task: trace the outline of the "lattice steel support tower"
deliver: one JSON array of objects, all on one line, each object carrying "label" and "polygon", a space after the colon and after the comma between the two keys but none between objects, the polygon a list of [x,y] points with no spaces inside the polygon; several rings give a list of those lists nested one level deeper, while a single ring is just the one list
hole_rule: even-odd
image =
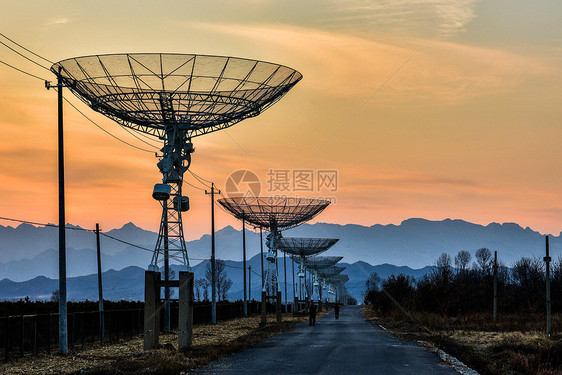
[{"label": "lattice steel support tower", "polygon": [[[166,125],[162,159],[157,164],[163,176],[162,184],[157,184],[153,193],[153,197],[161,202],[163,208],[158,238],[150,265],[149,270],[157,271],[160,256],[168,257],[169,254],[184,265],[189,272],[190,268],[189,261],[183,233],[182,212],[189,210],[189,199],[182,194],[183,173],[187,171],[191,162],[191,155],[194,151],[193,145],[181,125],[173,124]],[[171,107],[169,116],[174,117]],[[169,269],[165,269],[166,274]]]},{"label": "lattice steel support tower", "polygon": [[275,222],[271,222],[270,231],[266,238],[266,245],[269,249],[266,258],[268,262],[265,272],[266,273],[265,278],[266,281],[262,291],[265,291],[267,296],[277,296],[277,292],[279,291],[279,279],[277,263],[278,244],[282,236]]}]

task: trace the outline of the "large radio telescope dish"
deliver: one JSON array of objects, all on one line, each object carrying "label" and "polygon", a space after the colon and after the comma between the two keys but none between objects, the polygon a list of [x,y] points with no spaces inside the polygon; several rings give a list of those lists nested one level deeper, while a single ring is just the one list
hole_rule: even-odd
[{"label": "large radio telescope dish", "polygon": [[344,274],[337,274],[339,275],[334,275],[327,278],[327,282],[337,284],[342,284],[348,281],[349,281],[349,276]]},{"label": "large radio telescope dish", "polygon": [[337,263],[343,259],[343,256],[316,256],[305,259],[304,264],[306,268],[313,270],[317,270],[333,266]]},{"label": "large radio telescope dish", "polygon": [[189,198],[182,194],[183,175],[189,168],[194,150],[191,138],[229,127],[247,118],[256,116],[277,101],[302,79],[302,75],[294,69],[278,64],[240,58],[189,54],[140,53],[125,54],[117,54],[76,57],[57,62],[50,68],[58,77],[60,88],[67,87],[90,107],[132,130],[159,138],[163,143],[160,159],[157,165],[163,176],[162,184],[155,184],[152,196],[162,204],[162,215],[157,243],[149,269],[157,269],[160,254],[164,254],[165,275],[169,267],[167,255],[171,252],[173,257],[179,256],[184,264],[189,267],[182,222],[182,212],[189,210]]},{"label": "large radio telescope dish", "polygon": [[278,250],[286,253],[299,256],[303,258],[321,253],[327,250],[340,240],[339,239],[327,238],[310,238],[288,237],[284,237],[279,241]]},{"label": "large radio telescope dish", "polygon": [[282,65],[267,62],[231,57],[188,54],[133,53],[127,54],[96,55],[71,58],[55,63],[50,69],[62,79],[64,84],[91,108],[134,130],[161,138],[165,137],[165,125],[178,124],[189,138],[194,137],[229,127],[244,119],[256,116],[277,101],[303,78],[298,71]]},{"label": "large radio telescope dish", "polygon": [[299,225],[311,219],[320,213],[331,203],[327,200],[303,198],[243,197],[237,198],[227,198],[219,199],[218,202],[229,211],[238,219],[244,218],[249,223],[267,230],[285,230]]},{"label": "large radio telescope dish", "polygon": [[321,268],[323,269],[318,269],[318,275],[323,278],[327,278],[328,277],[337,275],[344,271],[347,268],[343,266],[329,266],[331,267]]}]

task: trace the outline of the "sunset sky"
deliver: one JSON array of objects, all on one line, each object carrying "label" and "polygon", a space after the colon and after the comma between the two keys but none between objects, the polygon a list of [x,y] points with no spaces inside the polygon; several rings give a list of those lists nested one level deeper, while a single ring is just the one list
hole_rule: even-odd
[{"label": "sunset sky", "polygon": [[[557,0],[378,0],[360,0],[118,1],[1,1],[0,32],[52,61],[85,55],[128,52],[165,52],[227,55],[275,62],[295,68],[305,77],[280,101],[260,115],[225,130],[194,139],[193,171],[223,189],[227,176],[239,169],[253,170],[262,182],[262,195],[280,194],[268,189],[268,171],[306,171],[337,170],[338,191],[284,192],[290,195],[332,197],[337,201],[314,220],[342,224],[398,224],[406,218],[421,217],[433,220],[456,218],[483,224],[513,221],[544,233],[560,234],[562,227],[562,2]],[[66,104],[65,109],[67,221],[90,229],[98,221],[106,231],[131,221],[146,229],[157,230],[161,208],[151,197],[152,186],[161,180],[153,153],[139,151],[108,136]],[[56,93],[45,89],[43,82],[0,65],[0,216],[43,222],[57,222]],[[210,199],[192,186],[184,186],[193,208],[183,217],[187,240],[209,232]],[[66,90],[65,96],[107,131],[139,147],[153,149],[130,135],[114,122],[91,110]],[[0,60],[53,82],[56,77],[0,45]],[[221,211],[217,211],[217,227],[241,225]],[[201,186],[190,174],[186,182]]]}]

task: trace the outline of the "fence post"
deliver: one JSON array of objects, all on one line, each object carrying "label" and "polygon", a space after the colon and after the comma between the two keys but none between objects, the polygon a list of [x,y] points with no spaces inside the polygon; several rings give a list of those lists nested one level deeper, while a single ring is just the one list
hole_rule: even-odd
[{"label": "fence post", "polygon": [[20,357],[23,357],[24,355],[24,315],[21,315],[20,318],[20,349]]},{"label": "fence post", "polygon": [[121,317],[120,310],[116,310],[115,312],[114,310],[114,316],[115,314],[117,315],[116,322],[116,343],[119,343],[119,329],[121,325]]},{"label": "fence post", "polygon": [[75,313],[71,313],[73,314],[68,314],[70,317],[72,322],[70,327],[72,331],[71,332],[70,336],[71,348],[73,351],[75,344]]},{"label": "fence post", "polygon": [[267,309],[266,308],[266,291],[262,290],[261,301],[261,319],[260,326],[265,326],[266,324]]},{"label": "fence post", "polygon": [[50,312],[48,315],[48,323],[47,342],[47,351],[49,355],[51,352],[51,329],[52,331],[51,323],[52,317]]},{"label": "fence post", "polygon": [[277,323],[281,323],[282,319],[281,310],[281,291],[277,291],[276,308],[276,315]]},{"label": "fence post", "polygon": [[85,338],[84,329],[85,325],[84,320],[84,316],[85,312],[81,313],[80,325],[81,339],[81,343],[82,349],[84,346],[84,342]]},{"label": "fence post", "polygon": [[178,332],[178,349],[190,348],[192,344],[193,316],[194,306],[194,273],[191,272],[179,271],[179,291],[178,295],[179,303]]},{"label": "fence post", "polygon": [[9,347],[9,316],[6,316],[5,325],[5,332],[4,355],[5,361],[8,361]]},{"label": "fence post", "polygon": [[37,315],[36,313],[33,317],[34,331],[34,345],[33,343],[34,351],[34,355],[37,355]]},{"label": "fence post", "polygon": [[160,320],[160,315],[158,306],[158,301],[160,296],[159,279],[160,273],[153,271],[145,271],[145,297],[144,320],[144,350],[150,350],[156,347],[159,338]]}]

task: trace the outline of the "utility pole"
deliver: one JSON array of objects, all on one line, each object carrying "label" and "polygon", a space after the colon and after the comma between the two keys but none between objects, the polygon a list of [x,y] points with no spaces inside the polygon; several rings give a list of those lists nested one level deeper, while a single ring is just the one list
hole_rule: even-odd
[{"label": "utility pole", "polygon": [[[215,191],[214,183],[211,183],[211,190],[209,194],[206,190],[204,194],[211,195],[211,258],[212,280],[212,297],[211,320],[211,324],[216,324],[216,259],[215,257],[216,253],[215,244],[215,230],[214,209],[215,201],[214,197]],[[216,192],[220,195],[220,189]]]},{"label": "utility pole", "polygon": [[251,300],[251,276],[252,268],[250,264],[248,267],[248,287],[249,285],[248,292],[248,300],[252,301]]},{"label": "utility pole", "polygon": [[551,258],[549,254],[549,234],[546,237],[546,255],[544,258],[546,265],[546,298],[547,320],[547,334],[550,335],[551,333],[551,306],[550,283],[550,266]]},{"label": "utility pole", "polygon": [[286,253],[284,253],[284,279],[285,283],[284,287],[285,301],[285,312],[288,312],[288,308],[287,289],[287,276],[286,257]]},{"label": "utility pole", "polygon": [[[62,67],[59,66],[59,70],[57,76],[57,83],[56,88],[58,96],[58,187],[59,209],[59,308],[59,353],[68,354],[67,306],[66,269],[66,247],[65,224],[65,185],[64,168],[64,138],[63,115],[63,92]],[[44,85],[48,89],[54,87],[47,80]]]},{"label": "utility pole", "polygon": [[264,274],[264,264],[263,259],[264,261],[263,248],[263,237],[262,239],[263,230],[261,226],[260,229],[260,242],[261,256],[260,261],[261,259],[261,271],[262,287],[262,291],[265,285]]},{"label": "utility pole", "polygon": [[167,201],[164,206],[164,209],[166,212],[164,216],[165,217],[164,234],[164,278],[166,285],[164,289],[164,332],[171,332],[171,316],[170,299],[171,293],[170,288],[168,285],[170,273],[169,256],[169,247],[168,230],[168,226]]},{"label": "utility pole", "polygon": [[104,315],[103,294],[102,277],[101,256],[100,233],[99,223],[96,223],[96,228],[95,233],[96,231],[97,253],[97,265],[98,281],[99,303],[99,314],[100,336],[100,343],[103,343],[104,339]]},{"label": "utility pole", "polygon": [[245,218],[243,215],[242,219],[242,223],[243,245],[243,308],[244,316],[248,316],[247,309],[247,286],[246,269],[247,271],[246,262],[246,247],[245,226]]},{"label": "utility pole", "polygon": [[[291,258],[292,266],[292,271],[293,295],[293,300],[297,299],[296,298],[296,286],[295,281],[294,264],[294,259]],[[297,307],[295,303],[295,305],[295,310]]]},{"label": "utility pole", "polygon": [[494,292],[493,301],[493,319],[495,323],[497,320],[497,284],[498,270],[497,255],[497,251],[494,251],[494,255],[493,276],[493,294]]}]

